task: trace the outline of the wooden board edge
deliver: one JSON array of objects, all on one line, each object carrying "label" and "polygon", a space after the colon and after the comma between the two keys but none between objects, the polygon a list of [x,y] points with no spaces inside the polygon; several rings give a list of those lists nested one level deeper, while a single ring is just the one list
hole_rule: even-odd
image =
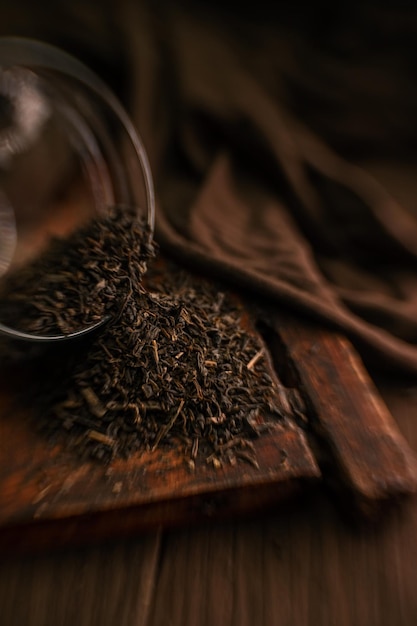
[{"label": "wooden board edge", "polygon": [[158,528],[170,528],[200,525],[206,522],[217,522],[245,517],[249,518],[264,513],[275,511],[305,493],[311,494],[320,483],[319,475],[295,477],[277,484],[272,498],[271,485],[255,486],[251,488],[226,490],[208,494],[199,494],[188,497],[154,502],[124,510],[107,511],[104,517],[101,512],[54,520],[38,521],[28,524],[16,525],[0,529],[0,554],[33,553],[40,551],[79,547],[86,545],[98,544],[106,541],[125,539],[151,532]]},{"label": "wooden board edge", "polygon": [[367,508],[377,503],[417,493],[417,456],[404,438],[350,341],[339,333],[280,314],[274,340],[270,346],[276,360],[288,359],[294,377],[309,409],[310,425],[318,443],[320,460],[324,478],[334,482],[334,472],[337,471],[337,484],[342,483],[352,494],[360,507]]}]

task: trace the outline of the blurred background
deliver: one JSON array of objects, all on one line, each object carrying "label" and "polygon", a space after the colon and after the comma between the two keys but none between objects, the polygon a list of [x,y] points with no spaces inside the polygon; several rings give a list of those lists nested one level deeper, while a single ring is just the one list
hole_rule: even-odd
[{"label": "blurred background", "polygon": [[[133,28],[137,39],[148,42],[148,53],[155,31],[160,37],[153,53],[167,66],[174,65],[175,59],[165,54],[173,46],[175,20],[194,18],[216,39],[228,38],[229,45],[237,49],[241,63],[298,115],[335,147],[355,156],[409,154],[416,148],[417,125],[414,113],[417,102],[416,72],[417,62],[417,8],[414,2],[378,2],[374,0],[354,1],[344,5],[319,1],[312,3],[305,0],[272,3],[264,1],[248,4],[235,1],[173,0],[124,0],[118,3],[114,0],[62,3],[46,0],[36,7],[29,0],[5,1],[0,8],[0,34],[35,37],[59,46],[79,57],[106,80],[124,102],[128,103],[131,92],[132,47],[136,44],[125,34]],[[127,15],[137,17],[128,25]],[[227,68],[217,67],[217,72],[225,72]]]},{"label": "blurred background", "polygon": [[[58,3],[48,0],[35,7],[29,0],[5,1],[0,7],[0,34],[33,37],[56,45],[82,60],[109,85],[128,111],[143,140],[151,165],[161,209],[157,222],[157,234],[165,246],[194,261],[197,255],[185,250],[190,241],[198,244],[206,267],[212,258],[221,263],[228,237],[244,220],[233,216],[232,208],[221,214],[224,241],[219,239],[218,228],[200,208],[208,189],[221,189],[226,180],[210,184],[222,169],[221,154],[227,160],[227,185],[234,185],[233,196],[258,198],[247,209],[246,223],[256,222],[260,237],[271,238],[263,250],[279,249],[273,269],[269,251],[262,260],[261,248],[245,233],[245,246],[252,249],[243,255],[236,242],[232,255],[240,255],[241,267],[274,274],[301,291],[321,292],[318,283],[323,279],[338,302],[330,301],[324,316],[334,321],[339,300],[355,314],[409,341],[416,342],[415,297],[398,312],[398,303],[416,291],[408,270],[416,261],[415,174],[417,135],[417,4],[409,2],[354,1],[342,6],[322,1],[258,2],[248,5],[234,1],[208,2],[201,0],[116,0]],[[48,160],[45,167],[41,160],[25,193],[49,194],[60,160]],[[275,218],[274,232],[263,196],[285,208],[285,217]],[[336,315],[338,325],[350,327],[340,311]],[[404,263],[400,279],[390,270]],[[373,179],[350,167],[358,163]],[[236,269],[232,281],[245,280]],[[275,285],[274,297],[283,292]]]}]

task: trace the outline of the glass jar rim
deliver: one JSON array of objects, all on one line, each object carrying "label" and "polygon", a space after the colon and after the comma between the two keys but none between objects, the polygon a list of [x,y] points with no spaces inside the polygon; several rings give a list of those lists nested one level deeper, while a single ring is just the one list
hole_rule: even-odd
[{"label": "glass jar rim", "polygon": [[[73,79],[83,86],[89,93],[94,95],[107,111],[112,113],[128,139],[133,150],[133,160],[139,164],[144,185],[146,207],[140,207],[133,203],[132,208],[139,209],[145,209],[145,219],[150,236],[153,236],[155,225],[155,195],[152,174],[146,151],[141,139],[122,104],[103,80],[81,61],[65,51],[51,44],[39,40],[21,37],[8,37],[0,37],[0,70],[7,70],[13,68],[25,68],[35,73],[39,71],[57,73],[64,79]],[[99,322],[68,335],[40,336],[11,329],[0,322],[0,333],[15,339],[21,339],[31,341],[59,341],[82,336],[101,326],[107,322],[109,318],[105,318]]]},{"label": "glass jar rim", "polygon": [[39,40],[21,37],[0,37],[0,67],[5,68],[16,66],[26,67],[33,70],[37,68],[55,71],[63,75],[78,81],[95,94],[114,113],[130,141],[142,171],[146,197],[146,219],[149,230],[153,234],[155,226],[155,194],[152,174],[147,154],[144,145],[129,116],[122,104],[111,90],[101,78],[81,61],[67,52],[56,46]]}]

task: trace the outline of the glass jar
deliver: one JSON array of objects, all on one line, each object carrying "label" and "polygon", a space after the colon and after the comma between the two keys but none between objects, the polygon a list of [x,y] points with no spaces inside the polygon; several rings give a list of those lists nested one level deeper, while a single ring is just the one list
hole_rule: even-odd
[{"label": "glass jar", "polygon": [[75,58],[51,45],[28,39],[7,37],[0,39],[0,277],[26,262],[44,248],[51,236],[64,236],[93,216],[103,214],[113,205],[134,207],[142,214],[153,233],[155,208],[153,181],[145,149],[126,112],[116,97],[97,75]]}]

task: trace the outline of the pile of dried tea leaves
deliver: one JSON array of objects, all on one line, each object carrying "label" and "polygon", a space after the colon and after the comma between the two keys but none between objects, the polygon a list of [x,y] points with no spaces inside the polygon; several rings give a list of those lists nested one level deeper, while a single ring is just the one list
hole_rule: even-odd
[{"label": "pile of dried tea leaves", "polygon": [[[199,461],[209,462],[215,467],[241,460],[257,465],[252,440],[286,416],[280,383],[273,374],[265,348],[257,334],[247,329],[243,307],[232,297],[222,292],[217,285],[196,278],[174,265],[153,263],[148,269],[145,289],[142,284],[142,276],[153,249],[147,233],[135,233],[127,217],[115,224],[108,220],[98,220],[87,230],[82,231],[83,240],[75,251],[73,238],[65,247],[55,245],[41,263],[31,267],[33,281],[42,280],[41,297],[31,288],[30,269],[26,269],[27,291],[19,291],[31,301],[36,297],[37,320],[34,316],[29,302],[19,299],[19,315],[30,310],[30,330],[51,328],[51,324],[65,331],[94,320],[105,311],[113,314],[113,319],[93,338],[78,347],[70,367],[60,378],[62,384],[44,385],[38,400],[37,425],[53,440],[61,440],[83,456],[107,462],[116,457],[128,457],[134,452],[168,446],[177,448],[191,468]],[[58,271],[54,255],[58,252],[62,272]],[[65,293],[66,308],[60,307]]]},{"label": "pile of dried tea leaves", "polygon": [[63,428],[86,454],[105,459],[118,455],[127,456],[140,448],[153,449],[160,445],[179,445],[191,463],[200,456],[216,465],[226,460],[233,464],[240,457],[256,465],[250,441],[259,434],[258,418],[279,420],[284,410],[279,405],[277,383],[272,380],[265,351],[256,335],[250,335],[241,325],[242,309],[229,297],[203,281],[197,281],[181,270],[165,272],[157,281],[149,277],[150,291],[132,295],[125,304],[123,315],[114,323],[108,325],[89,348],[65,387],[61,396],[55,399],[53,409],[43,422],[50,432]]},{"label": "pile of dried tea leaves", "polygon": [[17,329],[36,334],[52,335],[58,333],[67,334],[99,321],[107,314],[114,316],[120,314],[125,300],[129,298],[133,290],[139,288],[149,260],[155,255],[152,233],[142,217],[124,207],[114,206],[103,216],[98,217],[65,238],[55,238],[51,240],[46,250],[30,264],[19,269],[3,280],[0,289],[0,321]]}]

